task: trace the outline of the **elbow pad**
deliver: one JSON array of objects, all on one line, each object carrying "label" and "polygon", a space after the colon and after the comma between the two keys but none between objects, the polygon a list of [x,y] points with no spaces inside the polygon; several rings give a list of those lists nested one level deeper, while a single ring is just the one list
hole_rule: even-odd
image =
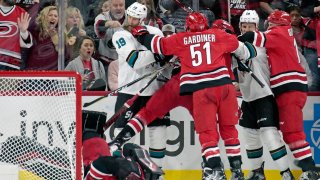
[{"label": "elbow pad", "polygon": [[249,59],[253,58],[257,56],[257,52],[255,46],[254,46],[250,43],[249,42],[245,42],[244,44],[247,48],[249,51],[250,56],[249,56],[248,60]]},{"label": "elbow pad", "polygon": [[239,59],[242,61],[245,60],[250,59],[257,56],[257,53],[255,47],[251,44],[247,42],[244,43],[240,42],[239,41],[239,45],[238,48],[234,51],[234,55]]}]

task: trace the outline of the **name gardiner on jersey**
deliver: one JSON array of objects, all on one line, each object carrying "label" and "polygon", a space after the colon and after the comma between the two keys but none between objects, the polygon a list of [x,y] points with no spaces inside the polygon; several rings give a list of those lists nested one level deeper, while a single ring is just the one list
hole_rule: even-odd
[{"label": "name gardiner on jersey", "polygon": [[185,37],[183,40],[185,45],[192,44],[200,43],[205,42],[215,42],[215,35],[213,34],[200,34],[198,35],[194,35]]}]

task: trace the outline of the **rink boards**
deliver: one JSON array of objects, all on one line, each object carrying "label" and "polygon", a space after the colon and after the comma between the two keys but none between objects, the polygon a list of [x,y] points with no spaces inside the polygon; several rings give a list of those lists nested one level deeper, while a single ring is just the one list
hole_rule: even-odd
[{"label": "rink boards", "polygon": [[[170,127],[167,128],[168,134],[167,149],[164,167],[166,171],[166,178],[178,180],[179,179],[200,179],[201,175],[201,162],[200,145],[198,141],[198,137],[193,130],[194,124],[191,116],[187,110],[182,107],[174,108],[170,113],[172,122]],[[313,93],[308,96],[307,102],[304,108],[304,126],[308,141],[310,144],[317,164],[320,165],[320,93]],[[114,105],[116,100],[116,96],[110,96],[85,109],[91,110],[104,111],[108,113],[108,117],[111,117],[114,112]],[[266,175],[271,178],[281,179],[277,166],[272,160],[268,152],[265,149],[264,154]],[[148,129],[143,134],[136,137],[135,142],[141,145],[148,147]],[[245,172],[250,168],[246,162],[247,159],[243,143],[241,146],[241,151],[244,164],[242,166]],[[298,177],[301,172],[293,163],[293,157],[291,153],[289,153],[290,160],[290,166],[293,171],[295,176]],[[88,93],[83,96],[83,103],[97,98],[96,94]],[[229,167],[223,146],[220,146],[223,161],[226,169],[229,169]],[[111,128],[105,133],[108,138],[113,137],[113,129]],[[241,134],[242,129],[238,126],[240,142],[243,142],[242,133]],[[239,105],[241,102],[241,98],[238,98]]]},{"label": "rink boards", "polygon": [[[168,133],[167,148],[164,169],[166,173],[165,177],[169,180],[189,180],[200,179],[201,175],[201,159],[200,147],[197,134],[194,131],[194,123],[191,116],[187,110],[183,107],[179,107],[174,109],[170,112],[172,121],[171,126],[167,128]],[[304,125],[307,138],[312,148],[315,160],[318,165],[320,164],[320,93],[309,94],[304,111]],[[108,117],[111,117],[114,112],[114,107],[116,100],[116,96],[110,96],[86,108],[86,110],[103,111],[108,113]],[[279,171],[277,170],[277,166],[273,162],[268,152],[264,151],[266,175],[270,178],[280,179]],[[32,123],[32,115],[30,110],[28,115],[22,118],[20,109],[16,109],[15,112],[10,112],[10,118],[9,119],[21,121],[20,123],[28,121]],[[135,138],[135,142],[143,146],[148,147],[149,140],[148,135],[148,131],[147,129]],[[103,92],[85,92],[82,99],[82,103],[88,102],[106,94]],[[243,144],[241,150],[244,164],[243,167],[246,173],[249,168]],[[301,172],[293,163],[292,155],[290,153],[289,155],[291,159],[290,166],[294,171],[294,174],[297,178]],[[32,135],[38,136],[34,134],[34,130],[27,127],[21,131],[16,131],[19,135],[23,131],[27,136]],[[220,146],[225,169],[229,169],[229,167],[223,146]],[[109,128],[106,134],[108,141],[113,135],[113,128]],[[59,133],[54,133],[53,136],[54,142],[60,139],[63,139]],[[53,119],[52,122],[46,122],[49,124],[56,124],[62,120],[57,119]],[[241,134],[242,129],[238,127],[240,141],[243,142],[242,133]],[[34,108],[32,103],[28,103],[28,108]],[[3,102],[3,106],[11,106],[7,102]],[[20,179],[23,179],[23,172],[20,172]],[[46,120],[46,114],[43,115],[42,120]],[[66,125],[65,130],[69,129],[69,125]],[[45,131],[41,132],[39,129],[37,132],[46,133]],[[48,139],[48,147],[51,143]],[[239,104],[241,103],[241,99],[239,98]],[[228,170],[226,174],[231,174]]]}]

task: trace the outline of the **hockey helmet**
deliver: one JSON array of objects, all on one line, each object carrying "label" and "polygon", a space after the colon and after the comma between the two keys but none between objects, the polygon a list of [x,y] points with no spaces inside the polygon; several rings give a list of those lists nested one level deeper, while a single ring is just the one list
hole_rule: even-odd
[{"label": "hockey helmet", "polygon": [[212,25],[212,28],[216,28],[224,30],[228,33],[232,34],[236,34],[235,33],[233,26],[226,21],[222,19],[217,19],[219,20],[215,20]]},{"label": "hockey helmet", "polygon": [[254,23],[256,26],[257,28],[259,25],[259,17],[256,11],[254,10],[245,10],[240,17],[239,25],[241,25],[241,23]]},{"label": "hockey helmet", "polygon": [[200,32],[205,30],[208,29],[208,21],[206,17],[202,13],[198,12],[192,12],[194,13],[190,13],[186,18],[185,27],[185,31],[190,32]]},{"label": "hockey helmet", "polygon": [[147,7],[144,5],[137,2],[134,3],[128,7],[126,11],[127,15],[131,16],[132,17],[140,19],[141,22],[144,18],[148,17],[147,16]]},{"label": "hockey helmet", "polygon": [[291,24],[291,18],[289,14],[284,11],[276,10],[275,11],[271,13],[268,17],[268,22],[273,24],[280,25],[284,25],[286,26]]}]

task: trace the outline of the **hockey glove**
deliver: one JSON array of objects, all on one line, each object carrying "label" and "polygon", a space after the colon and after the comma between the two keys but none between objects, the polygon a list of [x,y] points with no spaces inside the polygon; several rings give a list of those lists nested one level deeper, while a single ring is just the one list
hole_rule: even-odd
[{"label": "hockey glove", "polygon": [[169,62],[173,57],[173,55],[163,55],[154,53],[154,57],[156,62]]},{"label": "hockey glove", "polygon": [[145,34],[149,34],[149,33],[146,27],[144,26],[139,26],[132,28],[131,32],[134,37],[140,36]]},{"label": "hockey glove", "polygon": [[249,72],[250,70],[248,68],[248,61],[247,61],[244,63],[239,60],[237,60],[238,66],[238,70],[244,72]]},{"label": "hockey glove", "polygon": [[127,130],[130,129],[129,126],[125,126],[121,132],[116,136],[114,140],[113,140],[109,143],[108,144],[110,148],[110,150],[112,153],[118,150],[120,150],[123,144],[131,139],[133,136],[130,131],[131,130]]},{"label": "hockey glove", "polygon": [[146,34],[150,34],[149,33],[146,27],[144,26],[139,26],[132,28],[131,32],[133,36],[137,38],[137,39],[140,43],[144,41],[144,38]]}]

